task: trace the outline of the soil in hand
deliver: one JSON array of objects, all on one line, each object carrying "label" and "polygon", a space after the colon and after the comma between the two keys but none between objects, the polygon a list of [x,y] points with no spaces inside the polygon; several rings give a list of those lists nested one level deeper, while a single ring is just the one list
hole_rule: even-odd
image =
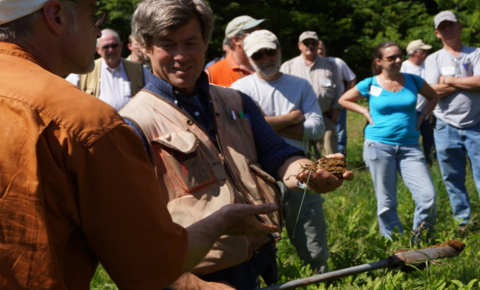
[{"label": "soil in hand", "polygon": [[[308,170],[314,172],[320,169],[327,171],[333,175],[339,178],[343,178],[343,174],[347,169],[348,164],[346,163],[344,159],[337,158],[333,157],[332,158],[322,157],[314,163],[306,165],[302,165],[300,174]],[[297,177],[298,180],[298,174]]]}]

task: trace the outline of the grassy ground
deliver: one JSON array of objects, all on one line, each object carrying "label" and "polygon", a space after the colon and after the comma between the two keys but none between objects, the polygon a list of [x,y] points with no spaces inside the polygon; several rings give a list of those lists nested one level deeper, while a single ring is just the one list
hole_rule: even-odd
[{"label": "grassy ground", "polygon": [[[349,112],[347,116],[348,122],[348,144],[347,149],[348,161],[355,173],[355,180],[344,184],[340,189],[325,196],[324,211],[327,219],[330,254],[329,264],[332,271],[381,260],[391,255],[396,249],[410,249],[408,229],[412,227],[414,204],[410,193],[406,188],[402,181],[398,181],[398,211],[406,234],[394,242],[387,240],[379,235],[376,217],[376,200],[369,172],[365,169],[362,160],[364,119],[360,115]],[[300,289],[460,289],[480,289],[480,227],[461,235],[455,231],[457,225],[453,219],[449,200],[442,181],[437,163],[431,167],[431,172],[437,192],[438,219],[435,232],[430,238],[420,244],[420,248],[454,239],[463,241],[467,245],[461,256],[428,263],[425,269],[406,273],[393,269],[381,269],[343,278],[332,282],[308,286]],[[310,269],[302,265],[284,232],[284,238],[278,245],[279,283],[311,276]],[[91,289],[117,289],[103,269],[99,268],[91,285]],[[473,205],[473,219],[478,221],[479,213],[479,198],[470,172],[468,172],[467,185]]]}]

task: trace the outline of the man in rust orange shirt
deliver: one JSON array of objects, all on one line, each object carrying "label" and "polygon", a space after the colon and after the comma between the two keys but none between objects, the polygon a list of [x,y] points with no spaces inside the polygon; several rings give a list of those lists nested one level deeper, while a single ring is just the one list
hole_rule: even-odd
[{"label": "man in rust orange shirt", "polygon": [[80,91],[61,77],[73,73],[85,73],[93,68],[95,41],[101,35],[99,27],[106,18],[106,13],[98,9],[95,0],[60,1],[54,0],[1,0],[0,5],[0,120],[1,157],[0,162],[0,289],[88,289],[98,263],[102,264],[120,289],[163,289],[198,263],[209,250],[212,244],[223,234],[261,236],[279,229],[258,222],[254,215],[276,210],[277,206],[268,204],[261,206],[240,205],[226,206],[186,229],[173,223],[164,203],[154,171],[138,137],[123,121],[113,108],[99,100]]},{"label": "man in rust orange shirt", "polygon": [[239,16],[230,21],[226,28],[225,35],[226,43],[230,48],[225,58],[208,67],[205,71],[209,78],[210,83],[222,86],[229,87],[232,83],[241,78],[255,72],[246,55],[243,49],[243,40],[249,33],[259,29],[268,27],[269,23],[268,19],[262,19],[258,20],[246,15]]}]

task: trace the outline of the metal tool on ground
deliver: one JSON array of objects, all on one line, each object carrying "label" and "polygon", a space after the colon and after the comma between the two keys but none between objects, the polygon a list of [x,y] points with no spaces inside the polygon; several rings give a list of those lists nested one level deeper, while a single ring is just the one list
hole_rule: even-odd
[{"label": "metal tool on ground", "polygon": [[276,290],[293,289],[321,282],[337,279],[343,277],[361,273],[378,269],[389,267],[399,267],[408,264],[413,264],[441,258],[445,258],[458,256],[463,250],[465,245],[462,241],[450,240],[438,245],[437,245],[424,249],[408,251],[398,252],[383,260],[330,272],[310,277],[287,282],[282,284],[275,285],[260,289],[262,290]]}]

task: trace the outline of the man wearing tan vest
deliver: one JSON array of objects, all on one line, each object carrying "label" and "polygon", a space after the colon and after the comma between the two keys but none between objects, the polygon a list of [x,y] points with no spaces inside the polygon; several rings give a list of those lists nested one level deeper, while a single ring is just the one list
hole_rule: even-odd
[{"label": "man wearing tan vest", "polygon": [[101,37],[97,40],[96,51],[102,57],[95,61],[95,67],[93,71],[87,74],[80,75],[76,74],[69,75],[66,79],[73,84],[78,86],[83,91],[96,97],[109,104],[118,111],[150,80],[151,73],[139,63],[122,59],[121,55],[123,44],[117,32],[111,29],[103,29]]},{"label": "man wearing tan vest", "polygon": [[[153,79],[119,112],[141,137],[153,164],[168,207],[174,221],[185,226],[193,222],[224,204],[236,203],[254,204],[268,202],[280,203],[275,180],[282,180],[288,188],[299,190],[306,183],[309,172],[299,173],[299,181],[295,178],[302,165],[312,163],[301,150],[288,144],[275,133],[251,98],[232,89],[209,84],[207,75],[203,71],[207,46],[213,30],[213,12],[203,0],[146,0],[139,3],[132,19],[132,33],[144,48],[152,63]],[[227,289],[227,283],[235,289],[244,290],[257,289],[257,275],[262,276],[268,285],[276,281],[276,261],[274,245],[279,233],[258,238],[237,238],[223,235],[199,265],[175,282],[172,289]],[[314,192],[324,193],[334,190],[342,185],[342,180],[322,170],[311,173],[307,186]],[[278,214],[258,216],[260,220],[281,226],[281,218]],[[343,177],[347,179],[353,178],[353,172],[346,172]]]}]

